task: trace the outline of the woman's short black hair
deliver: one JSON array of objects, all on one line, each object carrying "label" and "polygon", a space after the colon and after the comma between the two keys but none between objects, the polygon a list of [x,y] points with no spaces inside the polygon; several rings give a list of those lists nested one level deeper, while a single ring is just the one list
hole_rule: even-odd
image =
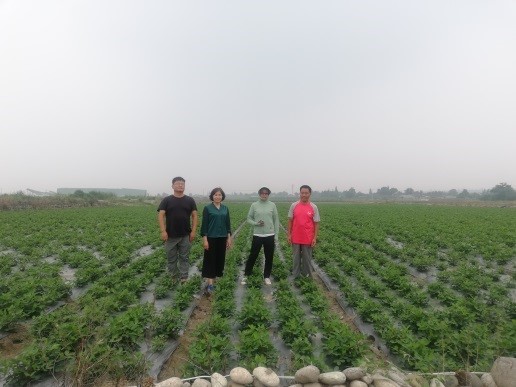
[{"label": "woman's short black hair", "polygon": [[271,192],[269,188],[265,187],[261,187],[258,192],[258,194],[261,194],[263,192],[267,192],[267,193],[269,196]]},{"label": "woman's short black hair", "polygon": [[212,188],[211,194],[210,192],[209,198],[212,202],[213,201],[213,197],[215,193],[220,192],[222,195],[222,202],[225,198],[225,194],[221,187],[217,187],[213,189]]}]

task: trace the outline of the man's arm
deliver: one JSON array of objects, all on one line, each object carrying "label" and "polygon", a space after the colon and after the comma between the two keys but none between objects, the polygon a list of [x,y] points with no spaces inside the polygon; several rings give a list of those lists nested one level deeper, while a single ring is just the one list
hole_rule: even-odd
[{"label": "man's arm", "polygon": [[290,244],[292,244],[292,236],[291,238],[293,225],[294,209],[295,203],[292,203],[290,207],[287,215],[288,219],[287,237],[289,245]]},{"label": "man's arm", "polygon": [[314,227],[314,236],[312,241],[311,246],[314,247],[317,241],[317,238],[319,226],[319,222],[315,222]]},{"label": "man's arm", "polygon": [[288,218],[288,222],[287,235],[288,243],[291,244],[292,244],[292,240],[291,236],[293,223],[293,219],[292,218]]},{"label": "man's arm", "polygon": [[193,210],[191,215],[192,221],[192,229],[189,237],[191,243],[194,239],[196,234],[196,230],[198,222],[198,215],[197,210]]},{"label": "man's arm", "polygon": [[158,213],[158,222],[160,230],[160,236],[163,241],[165,241],[168,239],[168,235],[166,230],[165,215],[165,210],[160,210]]}]

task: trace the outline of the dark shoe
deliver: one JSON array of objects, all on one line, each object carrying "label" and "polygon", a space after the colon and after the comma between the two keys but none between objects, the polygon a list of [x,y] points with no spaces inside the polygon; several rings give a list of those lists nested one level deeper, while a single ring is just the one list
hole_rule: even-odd
[{"label": "dark shoe", "polygon": [[211,284],[207,286],[206,290],[206,294],[207,296],[211,296],[213,294],[214,290],[214,285],[211,285]]}]

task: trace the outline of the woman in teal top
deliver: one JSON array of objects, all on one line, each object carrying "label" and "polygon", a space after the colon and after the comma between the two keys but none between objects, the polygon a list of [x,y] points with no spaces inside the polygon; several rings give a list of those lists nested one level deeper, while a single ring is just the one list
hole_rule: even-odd
[{"label": "woman in teal top", "polygon": [[225,194],[221,187],[216,187],[211,192],[209,197],[212,203],[204,207],[203,212],[201,231],[201,235],[203,239],[204,255],[203,260],[202,275],[207,281],[207,286],[206,291],[207,295],[211,295],[214,290],[214,281],[216,277],[222,277],[224,269],[226,249],[230,247],[232,242],[231,237],[231,230],[229,210],[222,202],[225,198]]}]

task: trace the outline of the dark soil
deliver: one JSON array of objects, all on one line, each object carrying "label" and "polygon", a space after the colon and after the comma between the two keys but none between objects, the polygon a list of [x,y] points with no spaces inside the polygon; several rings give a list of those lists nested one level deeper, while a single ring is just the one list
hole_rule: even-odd
[{"label": "dark soil", "polygon": [[25,346],[29,344],[31,340],[30,335],[28,331],[27,326],[23,324],[18,324],[13,332],[11,332],[1,339],[0,340],[0,358],[5,359],[10,359],[15,357],[22,352]]},{"label": "dark soil", "polygon": [[185,328],[183,335],[178,338],[178,346],[169,359],[163,366],[162,370],[159,375],[158,382],[173,377],[182,377],[184,365],[188,363],[188,351],[190,343],[195,339],[191,336],[199,324],[205,321],[211,315],[212,311],[211,300],[207,297],[203,295],[200,299],[196,300],[196,306],[189,319]]},{"label": "dark soil", "polygon": [[[173,377],[183,378],[182,372],[184,366],[188,361],[188,348],[193,339],[192,334],[198,325],[204,321],[211,315],[212,311],[210,299],[203,295],[197,302],[197,304],[188,322],[183,334],[179,339],[178,347],[164,365],[158,379],[160,381]],[[329,301],[331,310],[340,317],[341,321],[357,332],[359,331],[358,327],[354,324],[354,316],[347,315],[336,299],[336,294],[326,288],[323,282],[314,271],[313,278],[319,287],[325,294],[328,301]],[[383,362],[387,361],[387,356],[371,344],[371,352],[368,358],[378,362]]]}]

